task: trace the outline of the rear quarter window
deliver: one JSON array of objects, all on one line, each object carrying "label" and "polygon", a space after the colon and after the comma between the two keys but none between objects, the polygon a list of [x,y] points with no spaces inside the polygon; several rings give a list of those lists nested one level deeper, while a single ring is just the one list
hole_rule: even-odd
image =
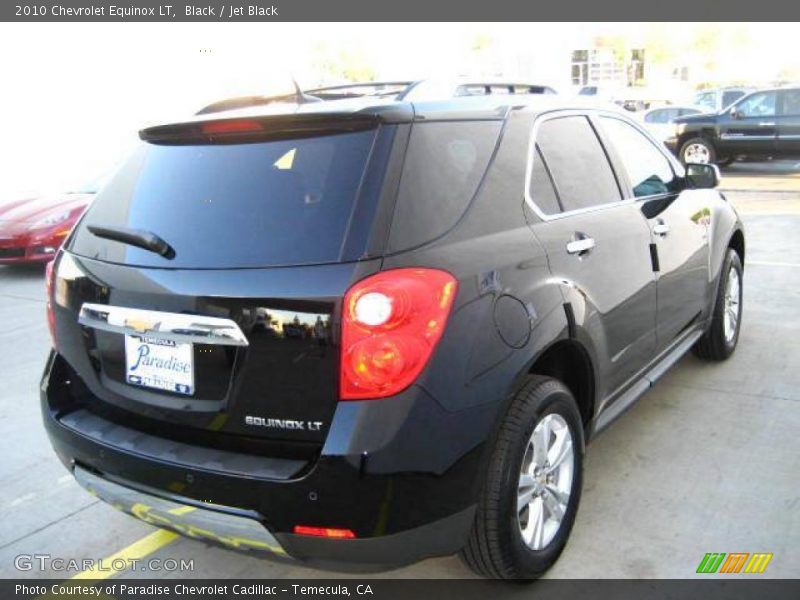
[{"label": "rear quarter window", "polygon": [[401,177],[389,239],[388,250],[394,252],[415,247],[436,239],[453,227],[468,207],[486,170],[497,142],[502,125],[502,121],[449,121],[445,122],[415,123],[411,132]]}]

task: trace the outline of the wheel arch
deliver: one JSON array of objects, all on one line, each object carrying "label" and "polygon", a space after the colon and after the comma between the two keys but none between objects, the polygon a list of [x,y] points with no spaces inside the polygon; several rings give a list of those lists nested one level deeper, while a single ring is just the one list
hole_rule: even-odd
[{"label": "wheel arch", "polygon": [[713,129],[705,128],[685,132],[679,137],[676,151],[679,159],[681,159],[681,152],[685,143],[694,138],[702,138],[710,145],[716,154],[719,154],[718,140]]},{"label": "wheel arch", "polygon": [[734,230],[731,236],[727,247],[732,248],[738,255],[743,267],[745,263],[745,239],[743,231],[740,227]]},{"label": "wheel arch", "polygon": [[576,338],[568,337],[556,341],[545,348],[535,359],[528,369],[529,376],[534,374],[552,377],[564,383],[576,399],[585,431],[587,434],[595,412],[596,380],[594,366],[589,351]]}]

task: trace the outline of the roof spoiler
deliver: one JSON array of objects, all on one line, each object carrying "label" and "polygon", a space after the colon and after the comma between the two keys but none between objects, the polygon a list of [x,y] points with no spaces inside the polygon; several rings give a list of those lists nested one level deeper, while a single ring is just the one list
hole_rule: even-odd
[{"label": "roof spoiler", "polygon": [[319,136],[328,134],[361,131],[373,128],[383,121],[380,114],[360,113],[335,114],[323,113],[319,114],[255,116],[217,119],[206,119],[154,126],[140,130],[139,137],[144,141],[166,145],[237,143]]}]

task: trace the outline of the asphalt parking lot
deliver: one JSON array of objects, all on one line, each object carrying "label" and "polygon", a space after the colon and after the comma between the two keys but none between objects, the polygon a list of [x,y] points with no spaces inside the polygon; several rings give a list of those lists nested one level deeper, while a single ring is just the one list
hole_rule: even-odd
[{"label": "asphalt parking lot", "polygon": [[[773,552],[765,577],[800,577],[800,316],[800,163],[777,162],[764,164],[736,164],[723,172],[723,188],[742,216],[748,233],[743,327],[737,353],[725,364],[708,364],[688,355],[649,393],[589,447],[582,503],[570,542],[549,578],[681,578],[694,576],[698,564],[706,552]],[[346,576],[252,558],[167,534],[118,512],[79,489],[52,452],[40,422],[37,386],[50,342],[45,321],[43,268],[0,268],[0,386],[0,577],[70,577],[75,574],[48,570],[17,571],[14,557],[41,553],[63,558],[147,557],[193,559],[193,572],[121,571],[115,577],[319,577]],[[378,576],[438,578],[472,577],[456,557],[435,559]]]}]

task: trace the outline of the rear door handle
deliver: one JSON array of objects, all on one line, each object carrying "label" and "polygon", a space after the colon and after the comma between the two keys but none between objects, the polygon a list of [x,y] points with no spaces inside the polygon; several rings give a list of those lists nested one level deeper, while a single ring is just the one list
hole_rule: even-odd
[{"label": "rear door handle", "polygon": [[660,221],[654,225],[653,230],[654,234],[662,237],[666,236],[670,230],[670,226],[662,221]]},{"label": "rear door handle", "polygon": [[580,255],[588,252],[595,247],[595,240],[587,236],[571,241],[566,244],[566,249],[569,254],[578,254]]}]

